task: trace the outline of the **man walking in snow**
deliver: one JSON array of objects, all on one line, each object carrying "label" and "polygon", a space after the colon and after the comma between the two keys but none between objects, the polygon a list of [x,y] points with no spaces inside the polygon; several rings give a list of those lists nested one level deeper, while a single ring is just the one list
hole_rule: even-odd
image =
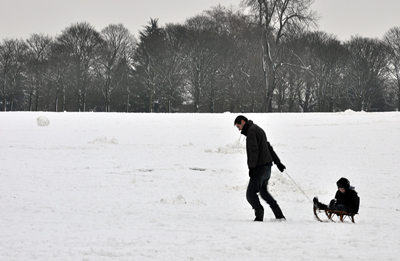
[{"label": "man walking in snow", "polygon": [[245,137],[246,135],[246,141],[247,163],[248,164],[250,180],[247,189],[246,196],[247,200],[253,208],[255,212],[255,221],[263,221],[264,213],[264,209],[260,202],[257,193],[260,193],[261,197],[268,203],[277,219],[282,220],[286,220],[279,206],[274,198],[270,194],[267,188],[271,173],[272,161],[276,164],[279,170],[283,172],[285,168],[269,143],[265,133],[261,128],[252,121],[241,115],[235,119],[234,124]]}]

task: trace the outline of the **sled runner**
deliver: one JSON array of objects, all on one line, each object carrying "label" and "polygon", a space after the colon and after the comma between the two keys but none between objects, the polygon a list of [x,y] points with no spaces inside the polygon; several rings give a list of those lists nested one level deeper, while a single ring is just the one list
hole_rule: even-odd
[{"label": "sled runner", "polygon": [[325,210],[317,208],[315,205],[313,209],[315,217],[321,222],[325,222],[319,217],[318,213],[325,212],[326,215],[330,221],[335,222],[334,218],[336,215],[338,219],[342,222],[348,217],[352,222],[353,223],[355,223],[354,218],[354,216],[355,214],[343,211],[332,210],[326,209]]}]

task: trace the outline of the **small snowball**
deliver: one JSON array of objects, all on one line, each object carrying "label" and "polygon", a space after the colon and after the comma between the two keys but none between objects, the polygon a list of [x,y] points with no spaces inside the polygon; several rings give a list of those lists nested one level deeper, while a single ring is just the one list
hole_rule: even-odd
[{"label": "small snowball", "polygon": [[42,116],[41,116],[37,118],[37,122],[38,126],[47,126],[51,123],[50,122],[46,117]]}]

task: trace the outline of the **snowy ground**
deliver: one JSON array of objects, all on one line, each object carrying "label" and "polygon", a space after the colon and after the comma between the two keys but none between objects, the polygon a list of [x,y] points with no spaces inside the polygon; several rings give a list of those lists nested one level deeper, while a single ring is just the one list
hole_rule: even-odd
[{"label": "snowy ground", "polygon": [[[273,221],[272,211],[266,206],[265,222],[259,223],[253,222],[253,211],[244,196],[248,180],[244,138],[233,125],[235,114],[129,114],[16,112],[0,113],[0,260],[208,260],[400,260],[400,187],[400,113],[359,113],[349,111],[333,114],[245,114],[266,130],[268,138],[287,168],[287,173],[280,173],[274,166],[269,188],[287,217],[286,223]],[[322,223],[315,220],[309,198],[319,196],[320,201],[328,203],[336,191],[335,182],[341,177],[347,177],[356,188],[361,199],[360,214],[356,216],[356,223]],[[36,119],[41,116],[50,120],[49,126],[38,126]],[[290,177],[301,187],[305,194],[293,183]]]}]

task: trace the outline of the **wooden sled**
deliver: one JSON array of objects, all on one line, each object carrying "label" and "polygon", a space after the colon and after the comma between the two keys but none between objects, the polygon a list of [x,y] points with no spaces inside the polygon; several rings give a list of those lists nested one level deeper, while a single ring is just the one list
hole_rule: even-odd
[{"label": "wooden sled", "polygon": [[355,214],[343,211],[331,210],[327,209],[325,210],[319,209],[314,206],[313,210],[314,212],[315,217],[321,222],[325,222],[318,216],[318,213],[325,212],[326,216],[328,217],[330,221],[335,222],[334,218],[336,215],[341,222],[342,222],[347,218],[348,218],[353,222],[351,223],[355,223],[354,216]]},{"label": "wooden sled", "polygon": [[332,219],[336,216],[339,218],[341,222],[343,222],[345,218],[349,217],[348,218],[353,222],[351,223],[355,223],[354,216],[355,214],[343,211],[331,210],[328,209],[324,211],[328,217],[331,221],[336,222]]}]

